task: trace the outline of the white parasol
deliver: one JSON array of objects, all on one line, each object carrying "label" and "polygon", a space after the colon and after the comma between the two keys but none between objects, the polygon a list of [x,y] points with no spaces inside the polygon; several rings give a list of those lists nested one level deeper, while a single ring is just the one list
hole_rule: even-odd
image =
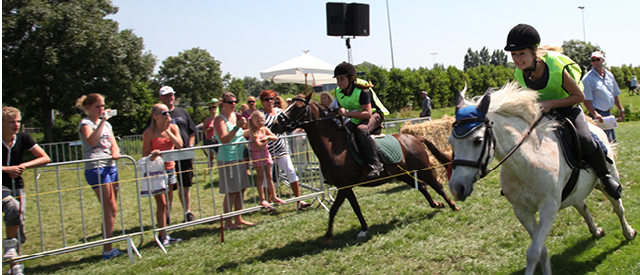
[{"label": "white parasol", "polygon": [[333,77],[333,71],[335,66],[317,58],[306,52],[304,54],[284,62],[262,71],[260,73],[261,79],[270,80],[276,83],[291,83],[306,84],[304,90],[310,81],[314,85],[336,83],[336,81]]}]

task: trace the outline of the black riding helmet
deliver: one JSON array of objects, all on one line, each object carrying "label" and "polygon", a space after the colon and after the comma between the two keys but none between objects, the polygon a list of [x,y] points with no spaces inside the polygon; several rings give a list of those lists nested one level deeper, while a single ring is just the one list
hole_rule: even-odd
[{"label": "black riding helmet", "polygon": [[507,39],[507,44],[504,49],[506,51],[515,51],[524,49],[537,47],[540,43],[540,37],[536,29],[530,25],[524,24],[518,24],[510,30]]},{"label": "black riding helmet", "polygon": [[351,64],[346,62],[343,62],[336,66],[334,70],[334,78],[336,77],[345,75],[354,76],[356,75],[356,71],[355,67]]}]

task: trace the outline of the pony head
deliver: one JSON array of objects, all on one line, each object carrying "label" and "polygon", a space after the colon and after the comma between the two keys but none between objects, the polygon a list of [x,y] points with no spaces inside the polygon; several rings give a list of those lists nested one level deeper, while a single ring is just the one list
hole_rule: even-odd
[{"label": "pony head", "polygon": [[487,166],[493,158],[493,143],[492,136],[486,132],[491,128],[486,117],[491,101],[491,94],[489,90],[482,98],[479,103],[472,105],[471,102],[464,99],[466,88],[461,92],[457,93],[456,98],[456,120],[453,131],[448,140],[452,146],[454,157],[452,164],[451,178],[449,182],[450,190],[455,199],[464,201],[472,192],[474,183],[484,175]]}]

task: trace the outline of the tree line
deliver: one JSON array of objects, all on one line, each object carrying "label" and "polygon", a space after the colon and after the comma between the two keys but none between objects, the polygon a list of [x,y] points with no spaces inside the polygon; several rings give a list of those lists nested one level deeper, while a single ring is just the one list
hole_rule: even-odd
[{"label": "tree line", "polygon": [[[117,13],[118,9],[107,0],[83,1],[3,1],[3,104],[19,108],[23,113],[25,124],[43,129],[45,142],[78,139],[77,126],[84,115],[73,103],[83,94],[96,93],[104,94],[108,108],[118,109],[118,115],[110,119],[116,135],[141,134],[144,130],[151,106],[158,101],[157,90],[164,85],[170,85],[176,90],[179,102],[187,107],[197,124],[208,115],[205,104],[212,98],[220,97],[224,91],[234,92],[241,101],[250,95],[257,96],[262,90],[271,89],[281,94],[300,94],[306,89],[303,84],[277,84],[251,77],[240,78],[221,73],[220,64],[207,50],[196,47],[185,50],[162,61],[157,74],[153,73],[158,59],[144,48],[143,39],[128,29],[119,30],[118,23],[106,17]],[[491,53],[484,46],[479,52],[469,49],[464,57],[464,68],[437,66],[431,69],[422,67],[415,69],[386,68],[366,62],[356,65],[357,70],[363,72],[363,77],[375,85],[374,90],[392,113],[408,107],[419,108],[421,103],[420,91],[427,90],[434,108],[452,106],[454,92],[467,87],[467,95],[479,95],[491,87],[498,87],[513,80],[513,63],[509,62],[507,54],[500,49]],[[587,70],[590,66],[589,55],[592,51],[600,50],[599,46],[572,39],[562,45],[566,54]],[[620,86],[624,88],[633,73],[640,74],[640,67],[624,66],[608,68],[614,73]]]}]

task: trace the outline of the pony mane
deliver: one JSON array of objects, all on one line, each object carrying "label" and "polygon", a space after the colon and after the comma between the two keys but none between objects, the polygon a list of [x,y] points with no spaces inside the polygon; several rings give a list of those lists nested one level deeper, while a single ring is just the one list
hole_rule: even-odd
[{"label": "pony mane", "polygon": [[[520,87],[519,83],[514,81],[515,82],[508,82],[498,90],[491,93],[491,101],[488,112],[504,116],[513,116],[521,118],[530,124],[533,124],[538,117],[540,112],[539,105],[537,102],[538,96],[538,92],[530,89]],[[471,104],[476,105],[479,103],[482,97],[477,97],[470,101]]]}]

